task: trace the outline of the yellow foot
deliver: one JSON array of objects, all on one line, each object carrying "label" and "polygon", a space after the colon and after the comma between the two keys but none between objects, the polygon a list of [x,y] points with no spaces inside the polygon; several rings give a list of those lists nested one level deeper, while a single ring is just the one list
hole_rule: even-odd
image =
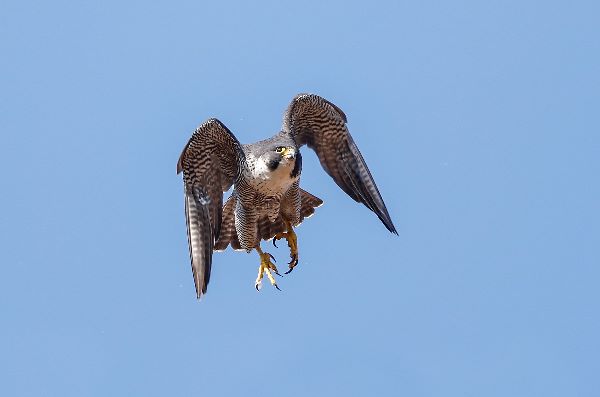
[{"label": "yellow foot", "polygon": [[271,260],[275,261],[275,259],[272,255],[268,253],[264,253],[259,246],[255,248],[259,254],[261,261],[259,268],[258,275],[255,284],[255,288],[259,291],[261,287],[264,274],[266,274],[271,284],[276,288],[280,290],[271,272],[275,273],[277,275],[281,276],[278,271],[276,266]]},{"label": "yellow foot", "polygon": [[289,263],[289,270],[284,274],[289,274],[294,268],[298,263],[298,252],[297,237],[290,223],[286,222],[287,232],[277,233],[273,238],[273,245],[277,247],[276,245],[276,241],[285,238],[290,249],[290,254],[291,260]]}]

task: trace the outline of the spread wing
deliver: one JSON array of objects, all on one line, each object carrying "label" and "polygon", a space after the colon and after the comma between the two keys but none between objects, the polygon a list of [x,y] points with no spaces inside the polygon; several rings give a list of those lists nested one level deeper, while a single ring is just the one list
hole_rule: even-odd
[{"label": "spread wing", "polygon": [[299,94],[292,101],[284,115],[283,126],[283,131],[292,135],[298,147],[305,144],[315,151],[324,169],[333,179],[340,188],[356,201],[362,203],[376,214],[388,230],[393,233],[397,233],[373,178],[358,148],[354,142],[346,126],[347,120],[346,115],[337,106],[321,97],[313,94]]},{"label": "spread wing", "polygon": [[236,180],[240,172],[240,165],[245,161],[243,152],[239,142],[226,126],[216,119],[209,119],[197,128],[182,152],[177,164],[177,173],[183,172],[183,176],[185,196],[185,210],[190,257],[197,296],[199,299],[206,291],[210,277],[213,247],[219,236],[222,218],[223,192],[228,190]]}]

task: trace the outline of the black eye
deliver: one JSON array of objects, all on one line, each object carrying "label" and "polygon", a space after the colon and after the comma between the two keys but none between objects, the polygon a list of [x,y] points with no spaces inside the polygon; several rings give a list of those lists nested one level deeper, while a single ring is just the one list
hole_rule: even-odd
[{"label": "black eye", "polygon": [[285,149],[284,147],[278,147],[274,150],[278,153],[283,153]]}]

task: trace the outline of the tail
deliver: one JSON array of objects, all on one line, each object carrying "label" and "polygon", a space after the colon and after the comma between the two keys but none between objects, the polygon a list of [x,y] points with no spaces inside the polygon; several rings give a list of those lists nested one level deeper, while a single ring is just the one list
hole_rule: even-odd
[{"label": "tail", "polygon": [[319,198],[301,189],[299,189],[300,194],[301,198],[301,202],[300,219],[297,225],[293,225],[295,226],[299,225],[304,219],[309,217],[314,214],[316,208],[320,207],[324,202]]},{"label": "tail", "polygon": [[221,229],[219,239],[214,243],[213,251],[224,251],[230,243],[234,250],[242,250],[235,227],[235,216],[236,198],[234,193],[228,199],[223,207]]},{"label": "tail", "polygon": [[[222,222],[220,236],[213,249],[215,251],[223,251],[230,245],[235,250],[244,250],[241,246],[235,228],[235,215],[236,197],[232,194],[223,207]],[[273,222],[270,222],[266,215],[258,220],[258,235],[261,240],[267,240],[273,237],[276,233],[284,232],[286,228],[281,215]],[[323,201],[319,198],[299,188],[301,203],[299,222],[293,225],[298,226],[304,219],[313,215],[316,208],[322,205]]]}]

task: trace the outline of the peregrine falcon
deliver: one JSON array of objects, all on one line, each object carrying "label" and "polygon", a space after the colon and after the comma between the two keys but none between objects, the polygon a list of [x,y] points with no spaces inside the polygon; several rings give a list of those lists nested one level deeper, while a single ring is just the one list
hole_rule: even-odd
[{"label": "peregrine falcon", "polygon": [[[294,228],[310,215],[322,204],[322,200],[299,187],[302,165],[300,147],[306,145],[315,151],[323,168],[346,194],[375,213],[389,231],[398,235],[367,165],[348,131],[346,114],[338,107],[320,96],[312,94],[298,94],[291,102],[284,114],[282,130],[272,137],[252,144],[241,144],[229,129],[217,119],[211,118],[197,128],[183,150],[177,164],[177,173],[183,172],[187,234],[193,275],[198,299],[205,294],[210,277],[213,252],[225,250],[230,245],[234,250],[257,251],[261,260],[255,285],[258,291],[265,273],[273,287],[279,288],[272,273],[279,275],[273,256],[260,248],[260,240],[286,240],[290,250],[289,274],[298,263],[298,245]],[[233,186],[233,192],[223,206],[223,194]]]}]

